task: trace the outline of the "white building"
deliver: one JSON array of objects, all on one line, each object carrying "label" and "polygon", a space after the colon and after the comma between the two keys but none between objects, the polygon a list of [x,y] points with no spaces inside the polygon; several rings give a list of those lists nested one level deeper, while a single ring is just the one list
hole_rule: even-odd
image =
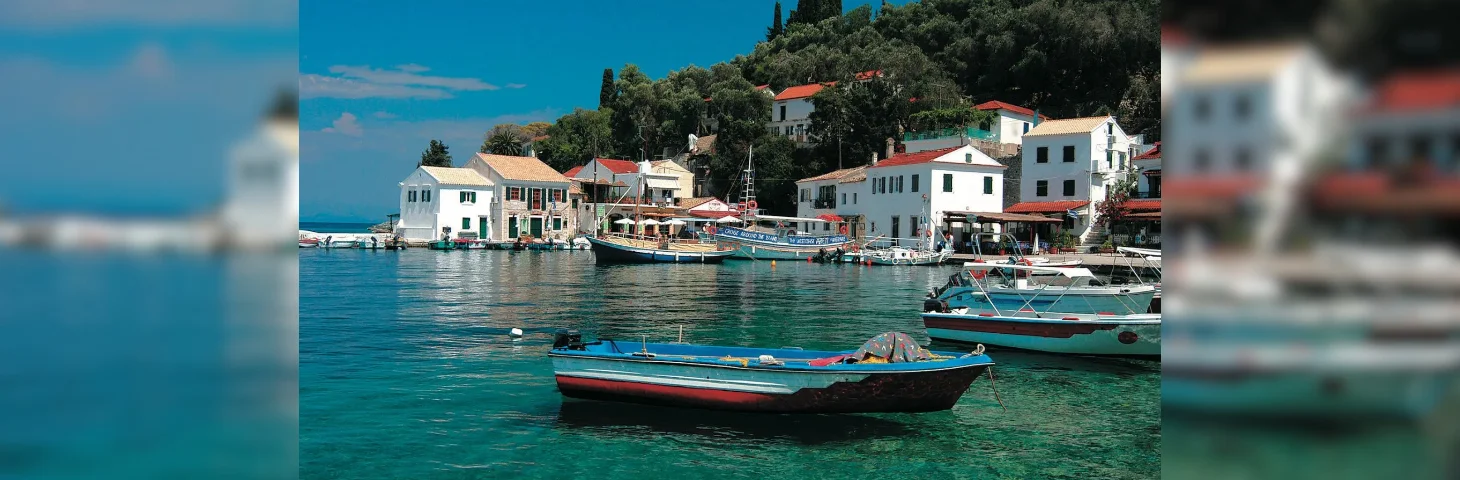
[{"label": "white building", "polygon": [[464,237],[491,238],[492,224],[493,183],[471,168],[457,168],[420,166],[400,184],[400,222],[396,229],[397,233],[408,239],[432,240],[441,238],[445,235],[455,238]]},{"label": "white building", "polygon": [[271,115],[259,132],[230,151],[230,164],[228,180],[228,197],[221,211],[221,227],[225,238],[235,247],[267,249],[284,248],[297,238],[299,214],[299,145],[297,119],[292,115]]},{"label": "white building", "polygon": [[1382,170],[1403,165],[1427,162],[1440,171],[1452,174],[1460,168],[1460,70],[1412,71],[1395,74],[1378,83],[1367,100],[1354,116],[1353,133],[1350,137],[1350,167],[1355,170]]},{"label": "white building", "polygon": [[[770,120],[767,124],[768,130],[774,134],[789,137],[799,144],[811,143],[812,139],[807,135],[811,124],[809,117],[814,108],[812,97],[824,88],[836,86],[836,81],[830,81],[789,87],[774,95]],[[883,76],[881,69],[855,73],[854,81],[859,83]],[[770,92],[764,86],[756,89]]]},{"label": "white building", "polygon": [[798,181],[798,216],[809,217],[830,213],[851,221],[854,227],[849,233],[855,237],[896,239],[896,243],[913,246],[933,228],[935,236],[944,233],[941,229],[953,217],[962,218],[965,212],[1002,212],[1004,166],[970,145],[947,149],[895,155],[869,166],[842,170]]},{"label": "white building", "polygon": [[[1135,156],[1137,146],[1111,116],[1102,116],[1044,121],[1023,136],[1022,168],[1020,182],[1020,202],[1005,210],[1010,213],[1055,214],[1066,218],[1064,228],[1083,241],[1089,240],[1095,217],[1095,203],[1105,198],[1107,188],[1131,171],[1130,158]],[[1066,216],[1069,211],[1074,211],[1078,218]]]},{"label": "white building", "polygon": [[1161,142],[1156,142],[1154,147],[1132,158],[1132,164],[1139,174],[1136,198],[1157,199],[1161,198],[1161,183],[1162,165]]},{"label": "white building", "polygon": [[1342,157],[1346,142],[1332,142],[1335,133],[1342,130],[1352,83],[1329,67],[1312,47],[1302,44],[1206,46],[1197,51],[1179,74],[1179,89],[1172,93],[1168,111],[1164,114],[1166,139],[1161,149],[1173,157],[1172,175],[1178,177],[1199,177],[1206,182],[1247,179],[1246,183],[1259,185],[1248,198],[1254,198],[1253,241],[1259,252],[1271,251],[1297,200],[1294,196],[1306,171],[1326,152]]},{"label": "white building", "polygon": [[[1040,122],[1049,119],[1025,107],[994,100],[972,107],[978,110],[991,112],[994,116],[991,120],[973,125],[966,125],[962,127],[925,131],[905,132],[903,136],[905,151],[909,153],[942,149],[971,144],[984,147],[985,152],[997,150],[1001,153],[1012,155],[1018,151],[1018,145],[1022,144],[1022,136]],[[1014,147],[995,148],[1001,145],[1011,145]]]},{"label": "white building", "polygon": [[536,158],[476,153],[465,166],[484,177],[493,185],[494,199],[491,210],[491,225],[487,230],[491,240],[511,240],[527,236],[534,238],[566,240],[578,234],[578,214],[569,193],[573,182]]},{"label": "white building", "polygon": [[569,170],[566,175],[572,178],[592,181],[596,179],[611,184],[622,182],[628,187],[615,190],[620,199],[615,198],[613,203],[631,204],[635,202],[665,206],[674,205],[677,198],[687,195],[693,189],[693,174],[671,162],[666,161],[669,165],[660,164],[657,168],[650,162],[637,163],[626,160],[595,158],[585,165]]}]

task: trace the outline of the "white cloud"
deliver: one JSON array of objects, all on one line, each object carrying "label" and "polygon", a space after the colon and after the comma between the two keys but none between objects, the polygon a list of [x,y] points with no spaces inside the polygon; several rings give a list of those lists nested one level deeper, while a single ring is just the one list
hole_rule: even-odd
[{"label": "white cloud", "polygon": [[450,93],[442,89],[414,87],[403,85],[387,85],[365,82],[352,79],[311,74],[306,74],[299,77],[299,94],[301,98],[342,98],[349,99],[372,98],[409,98],[438,99],[453,98]]},{"label": "white cloud", "polygon": [[133,0],[6,0],[0,3],[0,27],[28,30],[57,30],[106,26],[178,27],[183,26],[256,26],[283,28],[298,28],[298,0],[151,0],[140,2]]},{"label": "white cloud", "polygon": [[174,67],[163,47],[156,43],[145,43],[140,45],[134,53],[126,68],[128,73],[142,79],[153,80],[164,80],[171,79],[174,74]]},{"label": "white cloud", "polygon": [[552,121],[562,114],[554,108],[525,113],[509,114],[484,118],[449,119],[414,121],[393,121],[373,122],[370,136],[344,136],[338,125],[321,130],[311,130],[301,131],[302,161],[309,161],[324,158],[336,158],[344,152],[392,156],[405,156],[418,155],[431,139],[438,139],[448,144],[454,156],[462,158],[477,150],[481,143],[483,135],[495,125],[505,123],[525,124],[535,121]]},{"label": "white cloud", "polygon": [[334,120],[331,127],[325,127],[322,131],[330,133],[340,133],[346,135],[358,137],[363,136],[363,129],[357,122],[357,118],[354,114],[344,111],[338,119]]},{"label": "white cloud", "polygon": [[382,119],[392,119],[397,118],[397,115],[393,114],[383,111],[378,111],[373,114],[374,117]]},{"label": "white cloud", "polygon": [[[417,64],[403,64],[390,69],[381,69],[368,66],[336,65],[328,68],[332,75],[306,74],[300,77],[300,98],[407,98],[440,99],[453,98],[453,92],[464,91],[490,91],[502,88],[477,78],[422,75],[430,68]],[[514,83],[506,85],[509,88],[522,88],[526,85]]]},{"label": "white cloud", "polygon": [[329,68],[330,72],[346,77],[359,79],[367,82],[379,84],[439,87],[454,90],[465,90],[469,91],[486,90],[497,90],[499,87],[474,78],[461,78],[419,75],[420,70],[413,71],[376,69],[366,66],[356,66],[336,65]]}]

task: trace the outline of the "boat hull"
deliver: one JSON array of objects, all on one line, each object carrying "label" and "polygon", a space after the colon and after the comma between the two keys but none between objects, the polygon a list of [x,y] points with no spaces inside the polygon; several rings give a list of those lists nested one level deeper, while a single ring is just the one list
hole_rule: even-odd
[{"label": "boat hull", "polygon": [[952,255],[947,252],[930,255],[926,255],[903,258],[889,258],[878,256],[870,256],[869,259],[873,265],[883,265],[924,266],[939,265]]},{"label": "boat hull", "polygon": [[456,242],[448,241],[437,240],[429,243],[427,245],[430,250],[454,250],[458,248]]},{"label": "boat hull", "polygon": [[558,389],[565,397],[693,408],[768,413],[834,413],[925,412],[951,409],[975,379],[992,363],[951,363],[949,368],[904,372],[855,372],[832,368],[817,372],[802,370],[775,370],[742,365],[707,366],[675,361],[667,358],[626,360],[565,355],[556,350],[550,356],[554,364]]},{"label": "boat hull", "polygon": [[803,260],[816,257],[824,251],[830,252],[840,248],[844,249],[851,244],[849,238],[843,235],[778,237],[768,234],[730,227],[723,227],[713,237],[721,248],[733,252],[733,258],[748,260]]},{"label": "boat hull", "polygon": [[1145,316],[1138,320],[1122,319],[1078,320],[989,316],[949,313],[924,313],[923,320],[929,336],[937,340],[972,343],[1051,353],[1151,359],[1160,359],[1160,351],[1161,326],[1159,317]]},{"label": "boat hull", "polygon": [[730,256],[730,252],[720,251],[696,252],[639,248],[618,244],[594,238],[589,240],[598,263],[720,263]]}]

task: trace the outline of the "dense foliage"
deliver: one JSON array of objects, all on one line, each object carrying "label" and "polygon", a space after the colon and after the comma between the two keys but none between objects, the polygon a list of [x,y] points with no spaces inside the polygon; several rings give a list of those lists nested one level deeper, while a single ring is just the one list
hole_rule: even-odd
[{"label": "dense foliage", "polygon": [[[941,128],[982,121],[984,113],[970,110],[975,103],[995,99],[1032,108],[1052,118],[1114,113],[1128,132],[1145,134],[1148,141],[1160,139],[1158,0],[929,0],[895,7],[884,2],[877,16],[867,4],[842,14],[841,0],[801,0],[781,26],[774,15],[766,36],[750,53],[707,68],[690,65],[655,81],[631,64],[620,69],[616,78],[606,69],[598,110],[577,110],[557,120],[540,146],[540,158],[562,171],[595,156],[638,160],[671,157],[686,150],[688,135],[717,134],[715,153],[709,162],[711,194],[733,201],[738,199],[748,152],[754,145],[757,200],[773,213],[795,213],[795,179],[867,163],[873,155],[885,154],[887,139],[901,140],[901,133],[912,129]],[[804,149],[767,130],[772,98],[754,86],[768,84],[773,91],[815,82],[838,82],[816,95],[809,133],[820,141]],[[856,82],[853,74],[880,70],[880,75]]]},{"label": "dense foliage", "polygon": [[448,146],[438,140],[433,139],[426,150],[422,152],[420,161],[417,166],[453,167],[452,158],[449,152]]}]

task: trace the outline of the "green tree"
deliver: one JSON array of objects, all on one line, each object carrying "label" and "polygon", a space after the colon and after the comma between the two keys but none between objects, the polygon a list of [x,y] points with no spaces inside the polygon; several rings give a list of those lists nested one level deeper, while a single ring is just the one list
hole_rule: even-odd
[{"label": "green tree", "polygon": [[490,153],[500,155],[520,156],[523,151],[523,143],[531,138],[525,132],[521,126],[513,124],[500,124],[495,126],[484,135],[484,141],[479,150],[483,153]]},{"label": "green tree", "polygon": [[784,28],[782,22],[782,13],[780,1],[776,1],[774,5],[773,21],[771,25],[767,30],[766,39],[768,41],[773,40],[784,32]]},{"label": "green tree", "polygon": [[607,156],[612,144],[612,132],[609,121],[610,112],[599,110],[588,110],[580,108],[559,118],[546,132],[549,137],[537,145],[539,158],[559,172],[586,163],[590,158]]},{"label": "green tree", "polygon": [[1135,191],[1138,177],[1136,172],[1133,168],[1108,188],[1105,199],[1097,203],[1096,207],[1097,217],[1095,221],[1095,225],[1106,229],[1112,233],[1115,225],[1125,220],[1131,212],[1127,204],[1129,199]]},{"label": "green tree", "polygon": [[600,90],[599,107],[603,108],[611,106],[616,96],[616,90],[614,82],[614,75],[611,68],[605,68],[603,73]]},{"label": "green tree", "polygon": [[448,146],[440,141],[433,139],[426,150],[421,153],[421,161],[417,165],[419,166],[453,167],[452,158],[448,150]]},{"label": "green tree", "polygon": [[525,137],[529,139],[545,135],[547,131],[552,125],[551,123],[538,121],[530,123],[522,127],[522,131]]},{"label": "green tree", "polygon": [[659,118],[654,89],[654,83],[633,64],[629,64],[620,70],[616,86],[619,93],[613,104],[610,120],[614,141],[614,152],[617,156],[638,160],[643,156],[653,155],[649,149],[657,145]]}]

